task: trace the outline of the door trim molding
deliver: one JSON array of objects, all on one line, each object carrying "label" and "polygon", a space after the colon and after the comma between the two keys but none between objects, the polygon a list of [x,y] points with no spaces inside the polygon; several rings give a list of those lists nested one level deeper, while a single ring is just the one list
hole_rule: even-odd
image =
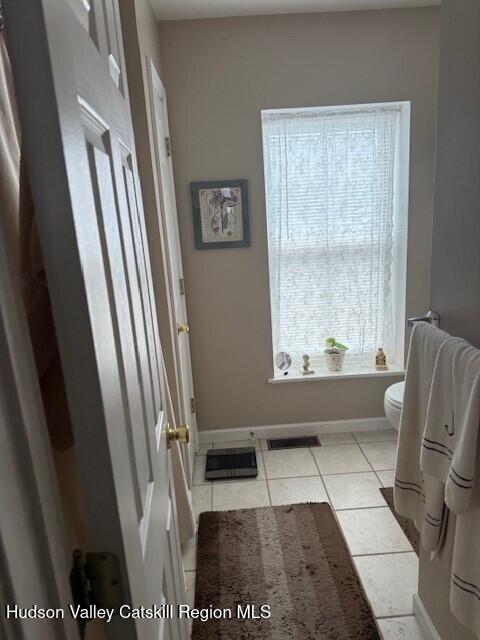
[{"label": "door trim molding", "polygon": [[[162,246],[166,301],[167,305],[171,348],[165,363],[168,371],[173,373],[176,399],[177,419],[190,425],[192,446],[182,448],[189,487],[193,476],[194,453],[198,448],[198,431],[196,415],[189,411],[190,400],[195,394],[189,341],[184,347],[185,355],[182,362],[182,355],[178,342],[178,338],[175,293],[180,286],[179,278],[183,283],[183,269],[177,206],[175,196],[174,174],[171,153],[166,155],[169,168],[167,176],[163,170],[161,160],[162,152],[160,147],[163,143],[165,134],[170,141],[170,135],[167,108],[167,95],[159,73],[152,58],[147,55],[145,59],[147,101],[149,142],[151,149],[155,193],[158,209],[160,213],[158,220],[160,237]],[[179,322],[188,322],[185,295],[183,290],[183,317]],[[162,109],[157,109],[155,97],[157,94],[162,102]],[[177,273],[173,265],[176,253],[179,269]],[[162,121],[163,135],[159,134],[158,121]],[[184,397],[189,398],[184,405]],[[185,384],[185,377],[190,381]],[[170,192],[170,198],[166,193]]]},{"label": "door trim molding", "polygon": [[218,442],[227,442],[252,438],[269,438],[299,435],[320,435],[334,432],[339,433],[357,431],[372,431],[392,428],[386,417],[371,417],[373,418],[338,420],[334,421],[325,421],[274,425],[250,426],[199,431],[199,443]]}]

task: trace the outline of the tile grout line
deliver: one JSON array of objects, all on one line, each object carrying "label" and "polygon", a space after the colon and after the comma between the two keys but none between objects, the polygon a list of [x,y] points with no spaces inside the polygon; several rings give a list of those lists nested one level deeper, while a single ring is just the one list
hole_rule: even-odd
[{"label": "tile grout line", "polygon": [[[320,447],[325,448],[335,447],[356,445],[360,446],[363,444],[377,444],[381,443],[398,442],[394,439],[390,440],[379,440],[363,442],[354,441],[350,442],[337,443],[321,444]],[[310,448],[316,448],[315,446]]]},{"label": "tile grout line", "polygon": [[[371,474],[372,472],[376,474],[376,471],[372,468],[371,470],[363,471],[356,471],[358,472],[352,471],[348,472],[330,473],[324,474],[326,473],[322,474],[326,476],[339,475],[351,475],[358,474],[367,473]],[[395,470],[390,468],[388,469],[379,469],[378,471],[382,472],[385,471],[393,471]]]},{"label": "tile grout line", "polygon": [[[344,434],[350,434],[353,438],[353,442],[347,442],[331,443],[325,444],[321,443],[321,435],[333,435],[331,434],[321,434],[317,436],[319,438],[320,446],[325,447],[344,446],[350,444],[357,444],[359,445],[364,444],[394,442],[398,442],[398,437],[396,438],[363,441],[357,440],[357,439],[353,432],[338,432]],[[263,448],[259,444],[259,450],[264,451],[279,451],[292,450],[306,448],[313,448],[311,447],[286,447],[282,449],[273,449]],[[236,442],[234,441],[225,441],[218,444],[223,444],[227,445],[231,442]],[[205,455],[207,454],[201,453],[196,454],[199,455]],[[274,437],[269,439],[275,439]],[[262,440],[261,438],[256,440]]]},{"label": "tile grout line", "polygon": [[[350,475],[354,473],[369,473],[373,472],[379,483],[383,488],[383,484],[362,450],[362,452],[369,465],[372,469],[372,471],[362,472],[350,472],[350,474],[322,474],[320,467],[315,458],[315,456],[313,456],[323,484],[330,504],[336,515],[337,510],[334,506],[332,501],[325,481],[323,476],[342,475]],[[385,500],[385,505],[379,505],[376,507],[366,507],[348,508],[342,510],[350,510],[372,508],[381,508],[388,507],[388,506]],[[355,436],[352,432],[352,434],[355,439]],[[340,524],[337,518],[338,523],[340,527]],[[342,509],[338,509],[339,512]]]},{"label": "tile grout line", "polygon": [[[382,488],[386,488],[383,483],[383,482],[380,477],[376,469],[374,472],[377,478],[380,483]],[[379,471],[391,471],[391,469],[387,469],[389,470],[378,470]],[[393,471],[395,471],[394,469]]]},{"label": "tile grout line", "polygon": [[328,503],[333,512],[334,511],[333,502],[332,504],[331,498],[327,489],[326,485],[324,481],[323,475],[320,469],[320,466],[317,461],[310,447],[310,452],[312,456],[320,478],[323,488],[327,497]]},{"label": "tile grout line", "polygon": [[269,478],[268,480],[266,466],[264,458],[263,452],[260,448],[260,452],[264,469],[266,486],[269,502],[269,506],[273,506],[271,495],[270,487],[269,484]]},{"label": "tile grout line", "polygon": [[[393,441],[368,442],[360,444],[359,445],[363,453],[368,460],[367,455],[364,450],[362,444],[364,445],[375,444],[388,444],[395,443],[397,451],[398,451],[398,439]],[[387,471],[394,470],[394,468],[386,469],[375,469],[372,463],[370,463],[372,467],[375,472],[380,471]],[[396,460],[396,455],[395,458]]]},{"label": "tile grout line", "polygon": [[400,551],[378,552],[370,553],[354,554],[350,552],[353,559],[354,558],[371,557],[384,556],[403,555],[411,553],[415,553],[412,547],[411,549],[407,550]]},{"label": "tile grout line", "polygon": [[[377,440],[373,440],[363,441],[364,445],[365,443],[376,442],[385,442],[398,441],[398,432],[394,438],[393,438]],[[359,444],[361,443],[356,434],[363,433],[369,433],[368,431],[363,431],[365,432],[351,432],[356,442]],[[392,426],[391,430],[396,430]],[[386,430],[390,430],[391,429],[384,429]],[[373,431],[370,433],[374,433]]]},{"label": "tile grout line", "polygon": [[317,469],[328,500],[329,505],[335,515],[335,509],[325,482],[318,463],[315,457],[311,451],[314,462]]},{"label": "tile grout line", "polygon": [[413,612],[412,613],[400,614],[391,615],[385,616],[376,616],[376,620],[386,620],[397,619],[412,618],[416,618],[416,617]]},{"label": "tile grout line", "polygon": [[371,473],[371,471],[375,472],[373,467],[359,443],[355,442],[356,443],[346,444],[330,445],[333,446],[352,446],[352,444],[359,448],[366,462],[370,469],[366,471],[348,472],[336,473],[326,474],[322,474],[320,470],[320,465],[317,465],[317,467],[322,476],[325,475],[344,475],[354,473]]},{"label": "tile grout line", "polygon": [[364,510],[369,509],[388,509],[389,507],[386,501],[384,505],[367,506],[357,507],[351,507],[335,509],[335,511],[339,512],[348,511]]},{"label": "tile grout line", "polygon": [[362,447],[360,443],[356,443],[359,448],[363,456],[374,473],[375,473],[375,468],[374,470],[373,465],[368,458]]},{"label": "tile grout line", "polygon": [[[384,489],[383,484],[378,475],[377,471],[380,472],[395,471],[391,468],[374,470],[372,467],[370,470],[332,473],[318,473],[322,478],[326,477],[352,475],[370,474],[374,473]],[[310,474],[306,475],[284,476],[269,478],[271,480],[283,480],[299,478],[316,477],[319,476]],[[256,480],[248,479],[226,479],[219,482],[222,484],[229,484],[241,481],[252,482],[260,482],[265,479],[261,478]],[[191,486],[209,486],[213,481],[206,481],[201,483],[195,483]],[[317,468],[318,470],[318,464],[316,464]]]}]

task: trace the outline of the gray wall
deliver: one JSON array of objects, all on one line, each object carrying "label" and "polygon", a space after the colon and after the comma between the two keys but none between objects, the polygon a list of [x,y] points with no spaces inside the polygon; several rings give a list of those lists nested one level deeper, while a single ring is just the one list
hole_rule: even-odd
[{"label": "gray wall", "polygon": [[438,140],[435,198],[435,220],[433,242],[431,305],[442,315],[442,327],[449,332],[463,337],[480,347],[480,96],[480,0],[445,0],[442,9],[442,34],[441,38]]},{"label": "gray wall", "polygon": [[[163,75],[168,97],[181,238],[186,281],[194,377],[200,429],[371,417],[383,415],[383,392],[396,379],[388,378],[307,382],[269,386],[266,379],[272,376],[272,357],[260,112],[261,108],[306,106],[400,100],[412,100],[411,182],[407,308],[409,314],[424,312],[428,303],[433,190],[433,178],[438,59],[439,13],[437,8],[371,11],[168,22],[160,23]],[[249,180],[252,246],[247,249],[195,251],[189,189],[190,180],[245,178]]]},{"label": "gray wall", "polygon": [[[476,0],[443,0],[442,4],[438,133],[432,268],[431,306],[441,314],[441,327],[449,333],[463,337],[480,347],[480,112],[480,2]],[[456,621],[450,613],[449,602],[450,577],[448,569],[443,568],[438,561],[429,562],[426,553],[421,553],[419,593],[441,637],[445,639],[474,640],[474,635]]]}]

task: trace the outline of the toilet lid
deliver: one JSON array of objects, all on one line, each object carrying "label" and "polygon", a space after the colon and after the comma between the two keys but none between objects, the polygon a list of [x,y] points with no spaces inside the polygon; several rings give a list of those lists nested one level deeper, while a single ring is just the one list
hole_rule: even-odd
[{"label": "toilet lid", "polygon": [[396,407],[401,408],[403,404],[404,390],[405,386],[405,382],[404,381],[397,383],[390,386],[385,392],[385,396],[389,403]]}]

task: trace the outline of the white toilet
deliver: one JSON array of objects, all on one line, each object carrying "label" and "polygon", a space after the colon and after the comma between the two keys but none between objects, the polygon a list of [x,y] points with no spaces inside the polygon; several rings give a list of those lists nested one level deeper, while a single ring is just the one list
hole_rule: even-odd
[{"label": "white toilet", "polygon": [[404,381],[393,384],[385,390],[384,403],[385,414],[390,424],[397,430],[399,429],[400,417],[403,402],[405,383]]}]

